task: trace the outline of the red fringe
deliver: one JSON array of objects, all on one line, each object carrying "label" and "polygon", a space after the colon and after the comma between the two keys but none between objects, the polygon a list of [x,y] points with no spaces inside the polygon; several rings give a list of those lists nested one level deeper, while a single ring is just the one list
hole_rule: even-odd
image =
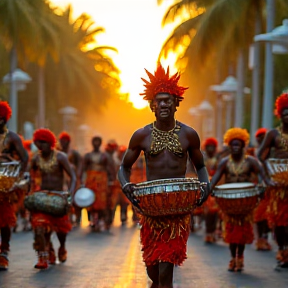
[{"label": "red fringe", "polygon": [[230,216],[225,215],[223,222],[223,240],[227,243],[246,244],[250,244],[253,242],[254,238],[253,228],[252,223],[252,217],[247,216],[246,218],[239,219],[239,217],[235,218],[233,216],[229,215]]},{"label": "red fringe", "polygon": [[271,228],[275,226],[288,226],[288,193],[287,188],[283,187],[268,187],[266,191],[269,195],[269,201],[267,211],[267,217],[268,223],[270,227]]},{"label": "red fringe", "polygon": [[256,208],[255,207],[254,214],[254,222],[259,222],[267,219],[268,215],[267,214],[267,210],[269,203],[270,200],[267,193],[266,192],[263,199],[261,199],[261,200]]},{"label": "red fringe", "polygon": [[216,201],[215,197],[214,197],[210,195],[209,196],[208,198],[204,204],[204,209],[205,213],[217,213],[219,210],[219,208],[216,202]]},{"label": "red fringe", "polygon": [[87,171],[87,176],[85,186],[90,189],[95,193],[95,201],[89,209],[92,210],[105,210],[107,206],[108,185],[108,180],[107,173],[104,171],[97,171],[89,170],[91,171]]},{"label": "red fringe", "polygon": [[13,205],[7,201],[1,201],[0,204],[0,228],[7,227],[7,226],[12,227],[14,227],[16,224],[16,218]]},{"label": "red fringe", "polygon": [[182,215],[180,216],[160,217],[156,218],[144,216],[141,216],[140,223],[142,225],[140,233],[143,255],[143,260],[147,266],[154,265],[160,262],[168,262],[177,265],[181,265],[187,257],[186,253],[188,236],[189,236],[190,215]]},{"label": "red fringe", "polygon": [[67,215],[60,217],[55,217],[51,215],[43,213],[37,213],[39,212],[35,213],[32,213],[32,217],[31,222],[33,228],[40,227],[44,227],[48,230],[51,230],[56,232],[67,233],[72,230],[72,226],[70,221],[68,215]]}]

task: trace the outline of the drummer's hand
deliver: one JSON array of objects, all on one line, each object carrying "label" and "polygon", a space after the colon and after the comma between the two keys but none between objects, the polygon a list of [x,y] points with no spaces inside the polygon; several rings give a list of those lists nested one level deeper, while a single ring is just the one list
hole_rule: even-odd
[{"label": "drummer's hand", "polygon": [[123,192],[132,204],[139,209],[141,209],[139,205],[140,201],[137,199],[135,197],[133,193],[135,189],[135,184],[133,183],[129,183],[125,184],[122,188]]},{"label": "drummer's hand", "polygon": [[265,184],[268,186],[277,186],[277,183],[272,180],[268,178],[266,179],[265,180]]},{"label": "drummer's hand", "polygon": [[203,192],[203,197],[200,197],[202,198],[198,200],[197,206],[201,206],[207,199],[210,193],[210,186],[208,182],[207,185],[203,186],[201,186],[201,189],[200,187],[202,194]]}]

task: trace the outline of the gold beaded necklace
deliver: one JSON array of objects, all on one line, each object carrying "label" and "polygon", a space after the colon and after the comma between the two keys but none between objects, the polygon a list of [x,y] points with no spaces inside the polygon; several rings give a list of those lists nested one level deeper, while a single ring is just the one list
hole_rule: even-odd
[{"label": "gold beaded necklace", "polygon": [[280,145],[283,150],[288,151],[288,134],[284,133],[283,134],[283,130],[282,126],[281,126],[276,129],[279,131],[280,137]]},{"label": "gold beaded necklace", "polygon": [[48,161],[44,160],[44,159],[39,152],[38,165],[40,169],[40,170],[46,173],[53,171],[53,167],[57,164],[57,156],[54,150],[53,150]]},{"label": "gold beaded necklace", "polygon": [[229,159],[229,168],[231,168],[231,172],[238,177],[238,175],[244,172],[244,164],[247,157],[245,154],[237,165],[236,163],[231,156],[230,154]]}]

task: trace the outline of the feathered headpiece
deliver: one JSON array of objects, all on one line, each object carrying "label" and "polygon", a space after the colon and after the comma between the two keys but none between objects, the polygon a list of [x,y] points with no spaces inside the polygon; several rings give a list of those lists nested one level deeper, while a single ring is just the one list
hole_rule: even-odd
[{"label": "feathered headpiece", "polygon": [[4,118],[6,121],[7,122],[10,118],[12,114],[12,110],[8,103],[9,102],[4,101],[0,101],[0,118]]},{"label": "feathered headpiece", "polygon": [[25,150],[30,151],[31,151],[31,146],[33,141],[31,140],[25,140],[23,141],[23,145],[25,149]]},{"label": "feathered headpiece", "polygon": [[45,128],[41,128],[41,129],[36,130],[33,135],[33,142],[36,143],[34,142],[38,140],[40,141],[44,141],[50,144],[51,148],[54,148],[56,144],[56,138],[54,134],[50,130]]},{"label": "feathered headpiece", "polygon": [[260,128],[256,131],[255,136],[256,137],[258,137],[264,134],[266,134],[267,130],[266,128]]},{"label": "feathered headpiece", "polygon": [[224,142],[226,145],[230,145],[229,144],[232,140],[237,139],[243,141],[245,144],[245,146],[248,145],[250,138],[250,136],[247,130],[246,129],[238,128],[232,128],[228,130],[227,130],[224,136]]},{"label": "feathered headpiece", "polygon": [[121,152],[125,152],[127,149],[128,148],[124,145],[120,145],[118,148],[118,151]]},{"label": "feathered headpiece", "polygon": [[159,62],[155,75],[154,75],[145,69],[146,72],[149,78],[150,82],[142,78],[141,79],[145,82],[144,87],[146,88],[144,92],[145,93],[140,93],[141,96],[145,96],[142,99],[150,101],[154,99],[157,94],[162,93],[166,93],[172,95],[173,95],[178,98],[179,102],[185,98],[182,96],[187,88],[179,86],[178,87],[178,82],[180,78],[180,74],[178,72],[169,78],[169,65],[166,72]]},{"label": "feathered headpiece", "polygon": [[286,108],[288,108],[288,92],[286,92],[282,93],[276,100],[275,103],[275,107],[274,114],[279,118],[281,118],[281,114],[283,109]]},{"label": "feathered headpiece", "polygon": [[64,139],[62,140],[66,140],[70,142],[71,140],[71,136],[66,132],[64,131],[60,133],[58,138],[61,140]]},{"label": "feathered headpiece", "polygon": [[204,148],[209,145],[215,146],[216,147],[218,146],[218,142],[216,138],[211,137],[209,138],[208,138],[204,141],[203,146]]}]

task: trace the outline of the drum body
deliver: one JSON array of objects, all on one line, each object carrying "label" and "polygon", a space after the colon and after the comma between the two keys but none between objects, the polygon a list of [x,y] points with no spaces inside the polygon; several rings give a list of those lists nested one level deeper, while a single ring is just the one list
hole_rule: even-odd
[{"label": "drum body", "polygon": [[134,197],[140,201],[139,204],[143,214],[149,216],[163,216],[185,214],[192,213],[196,206],[198,201],[203,197],[201,190],[201,185],[198,179],[190,178],[174,178],[172,179],[162,179],[144,182],[136,184],[136,188],[134,192]]},{"label": "drum body", "polygon": [[25,208],[32,212],[40,212],[60,217],[65,215],[68,213],[69,207],[67,199],[68,194],[67,192],[55,191],[39,191],[41,192],[36,192],[32,194],[25,197],[24,202]]},{"label": "drum body", "polygon": [[262,189],[252,183],[248,182],[244,182],[240,183],[229,183],[217,186],[213,190],[217,204],[224,213],[232,215],[246,215],[252,212],[255,208],[259,202],[259,194],[263,193],[263,189]]},{"label": "drum body", "polygon": [[288,186],[288,159],[284,159],[270,158],[265,161],[265,165],[268,173],[273,180],[283,186]]},{"label": "drum body", "polygon": [[74,195],[74,202],[78,207],[83,208],[87,208],[91,206],[94,203],[95,199],[95,194],[91,189],[84,187],[82,187],[77,190]]},{"label": "drum body", "polygon": [[10,162],[0,162],[0,193],[6,193],[11,192],[12,189],[16,181],[18,181],[21,167],[21,165],[19,161],[12,161]]}]

